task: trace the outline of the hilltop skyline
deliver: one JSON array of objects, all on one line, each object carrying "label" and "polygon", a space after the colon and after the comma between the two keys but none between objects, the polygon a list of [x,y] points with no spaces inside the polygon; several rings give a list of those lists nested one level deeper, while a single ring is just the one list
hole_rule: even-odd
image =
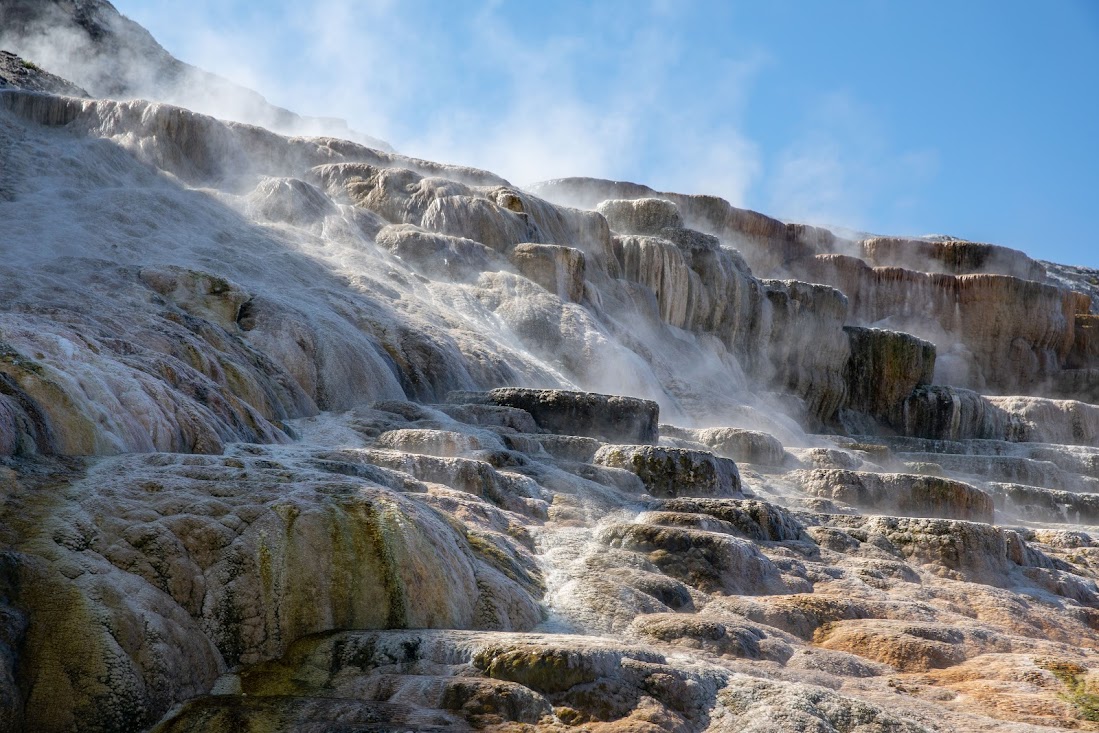
[{"label": "hilltop skyline", "polygon": [[645,183],[658,189],[722,195],[733,203],[785,219],[890,235],[944,234],[1021,249],[1038,258],[1099,268],[1099,250],[1090,231],[1090,203],[1096,189],[1099,152],[1090,127],[1099,110],[1092,88],[1099,63],[1099,13],[1085,2],[1064,2],[1035,9],[1023,2],[901,7],[866,0],[823,8],[809,3],[783,2],[760,8],[741,3],[556,4],[551,8],[501,3],[358,3],[330,0],[305,10],[289,2],[196,2],[185,7],[151,0],[117,0],[119,10],[145,26],[177,57],[255,88],[275,103],[305,114],[345,117],[355,129],[386,139],[406,154],[493,169],[520,185],[552,177],[586,175]]}]

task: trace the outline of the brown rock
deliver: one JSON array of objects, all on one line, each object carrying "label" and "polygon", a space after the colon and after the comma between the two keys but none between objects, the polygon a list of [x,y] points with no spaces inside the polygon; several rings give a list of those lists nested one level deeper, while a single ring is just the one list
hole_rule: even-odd
[{"label": "brown rock", "polygon": [[712,453],[660,446],[607,445],[599,449],[593,460],[596,464],[625,469],[634,473],[639,477],[649,493],[657,498],[673,498],[679,496],[727,496],[741,493],[740,471],[732,460],[716,456]]},{"label": "brown rock", "polygon": [[890,473],[870,473],[853,471],[819,470],[797,471],[790,475],[791,479],[805,491],[814,496],[838,501],[865,509],[904,516],[949,518],[992,523],[995,505],[988,494],[966,483],[933,476]]}]

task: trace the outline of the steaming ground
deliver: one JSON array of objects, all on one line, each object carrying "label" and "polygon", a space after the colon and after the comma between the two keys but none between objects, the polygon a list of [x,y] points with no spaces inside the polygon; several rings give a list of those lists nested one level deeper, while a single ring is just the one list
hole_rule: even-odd
[{"label": "steaming ground", "polygon": [[[370,236],[386,224],[377,215],[334,202],[312,184],[285,177],[294,163],[263,160],[267,151],[247,149],[257,132],[147,103],[68,103],[89,134],[76,136],[9,117],[5,186],[18,191],[18,199],[1,204],[7,221],[6,246],[18,271],[8,287],[13,302],[57,302],[89,290],[109,299],[117,280],[137,279],[148,285],[157,275],[132,268],[183,268],[162,277],[193,280],[203,271],[233,282],[222,295],[228,303],[259,291],[272,312],[292,313],[304,329],[328,328],[316,346],[375,367],[366,371],[341,363],[327,376],[321,363],[311,401],[336,409],[368,400],[403,396],[394,368],[380,362],[408,347],[399,339],[430,333],[436,371],[412,387],[426,398],[440,399],[453,389],[471,389],[495,384],[578,385],[594,390],[621,391],[658,400],[670,416],[682,415],[681,403],[707,391],[761,425],[775,422],[746,408],[754,401],[735,359],[717,339],[698,336],[624,312],[608,314],[611,298],[630,299],[631,293],[608,292],[602,314],[562,300],[517,274],[505,257],[476,243],[445,236],[433,239],[414,227],[389,226],[381,235],[441,243],[444,266],[473,275],[467,283],[424,279],[413,265],[375,245]],[[307,162],[329,165],[346,159],[325,141],[296,140],[287,145]],[[194,151],[159,142],[175,123],[195,128],[188,133],[211,138]],[[30,110],[55,103],[45,98],[10,96],[11,102]],[[439,199],[498,210],[498,206],[473,195]],[[234,158],[228,170],[201,171],[222,154]],[[77,367],[67,352],[61,351],[56,367],[63,371]],[[46,277],[40,271],[60,258],[75,258]],[[181,178],[213,183],[219,188],[187,187]],[[256,212],[276,218],[258,227],[250,219]],[[621,343],[622,339],[637,342],[649,361]],[[661,355],[691,353],[688,365]],[[364,334],[359,321],[368,316],[374,322]],[[265,327],[258,326],[249,337],[266,337]],[[526,230],[499,234],[526,239]],[[575,354],[581,363],[571,368],[567,360]],[[189,298],[177,289],[168,297]],[[263,134],[264,145],[277,140]]]},{"label": "steaming ground", "polygon": [[350,129],[342,119],[305,117],[271,104],[256,92],[185,63],[171,56],[143,27],[119,13],[109,2],[79,0],[73,3],[35,0],[6,0],[0,8],[0,47],[52,72],[100,97],[153,99],[290,134],[335,135],[391,152],[392,148],[383,141]]},{"label": "steaming ground", "polygon": [[[733,208],[720,199],[662,193],[634,184],[571,178],[520,190],[492,173],[422,161],[335,138],[288,137],[166,105],[0,89],[0,479],[5,491],[0,517],[0,731],[219,730],[963,731],[1095,729],[1099,610],[1099,409],[1093,401],[1099,354],[1083,273],[1047,269],[1008,249],[953,240],[850,239]],[[606,400],[595,392],[653,400]]]}]

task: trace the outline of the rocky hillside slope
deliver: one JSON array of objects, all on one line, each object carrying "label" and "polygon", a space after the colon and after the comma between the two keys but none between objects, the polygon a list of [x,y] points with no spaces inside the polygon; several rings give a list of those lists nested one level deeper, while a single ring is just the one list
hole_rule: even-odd
[{"label": "rocky hillside slope", "polygon": [[[849,238],[736,208],[719,198],[658,192],[638,184],[570,178],[521,189],[489,172],[419,160],[336,137],[291,137],[159,102],[105,99],[96,83],[80,98],[12,55],[0,104],[0,731],[1014,731],[1099,730],[1099,340],[1086,271],[1045,265],[1004,247],[943,239]],[[106,2],[56,2],[62,25],[111,8]]]},{"label": "rocky hillside slope", "polygon": [[190,109],[261,126],[287,134],[335,135],[391,152],[387,143],[349,128],[343,119],[306,117],[270,104],[257,92],[173,58],[144,28],[118,12],[108,0],[0,0],[0,48],[12,52],[77,84],[99,97],[150,99],[180,105]]}]

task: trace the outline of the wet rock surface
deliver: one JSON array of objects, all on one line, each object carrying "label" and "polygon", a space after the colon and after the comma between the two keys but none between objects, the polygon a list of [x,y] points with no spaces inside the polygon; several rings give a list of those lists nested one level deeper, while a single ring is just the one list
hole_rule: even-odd
[{"label": "wet rock surface", "polygon": [[[872,267],[857,257],[835,254],[824,254],[799,261],[795,269],[800,277],[834,286],[851,298],[851,317],[859,326],[888,322],[894,328],[934,342],[938,351],[936,380],[972,389],[1011,393],[1034,388],[1061,371],[1073,344],[1076,312],[1087,312],[1089,299],[1051,284],[997,274],[931,274],[893,267]],[[1011,324],[1007,329],[992,328],[991,323]]]},{"label": "wet rock surface", "polygon": [[782,443],[776,438],[766,432],[726,427],[695,429],[686,429],[668,425],[660,425],[661,438],[685,440],[704,446],[718,455],[737,461],[768,466],[781,466],[785,459],[785,453]]},{"label": "wet rock surface", "polygon": [[974,391],[939,385],[925,385],[915,389],[890,415],[890,422],[904,436],[940,440],[960,440],[983,439],[1018,441],[1027,439],[1027,426],[1020,417],[998,407],[993,401]]},{"label": "wet rock surface", "polygon": [[516,246],[509,255],[510,260],[519,272],[563,300],[578,303],[583,298],[586,266],[586,261],[582,252],[574,248],[554,245],[524,243]]},{"label": "wet rock surface", "polygon": [[933,379],[936,353],[934,345],[910,335],[876,329],[844,327],[850,341],[851,353],[845,372],[847,391],[845,407],[880,419],[888,424],[890,418],[917,387],[930,384]]}]

